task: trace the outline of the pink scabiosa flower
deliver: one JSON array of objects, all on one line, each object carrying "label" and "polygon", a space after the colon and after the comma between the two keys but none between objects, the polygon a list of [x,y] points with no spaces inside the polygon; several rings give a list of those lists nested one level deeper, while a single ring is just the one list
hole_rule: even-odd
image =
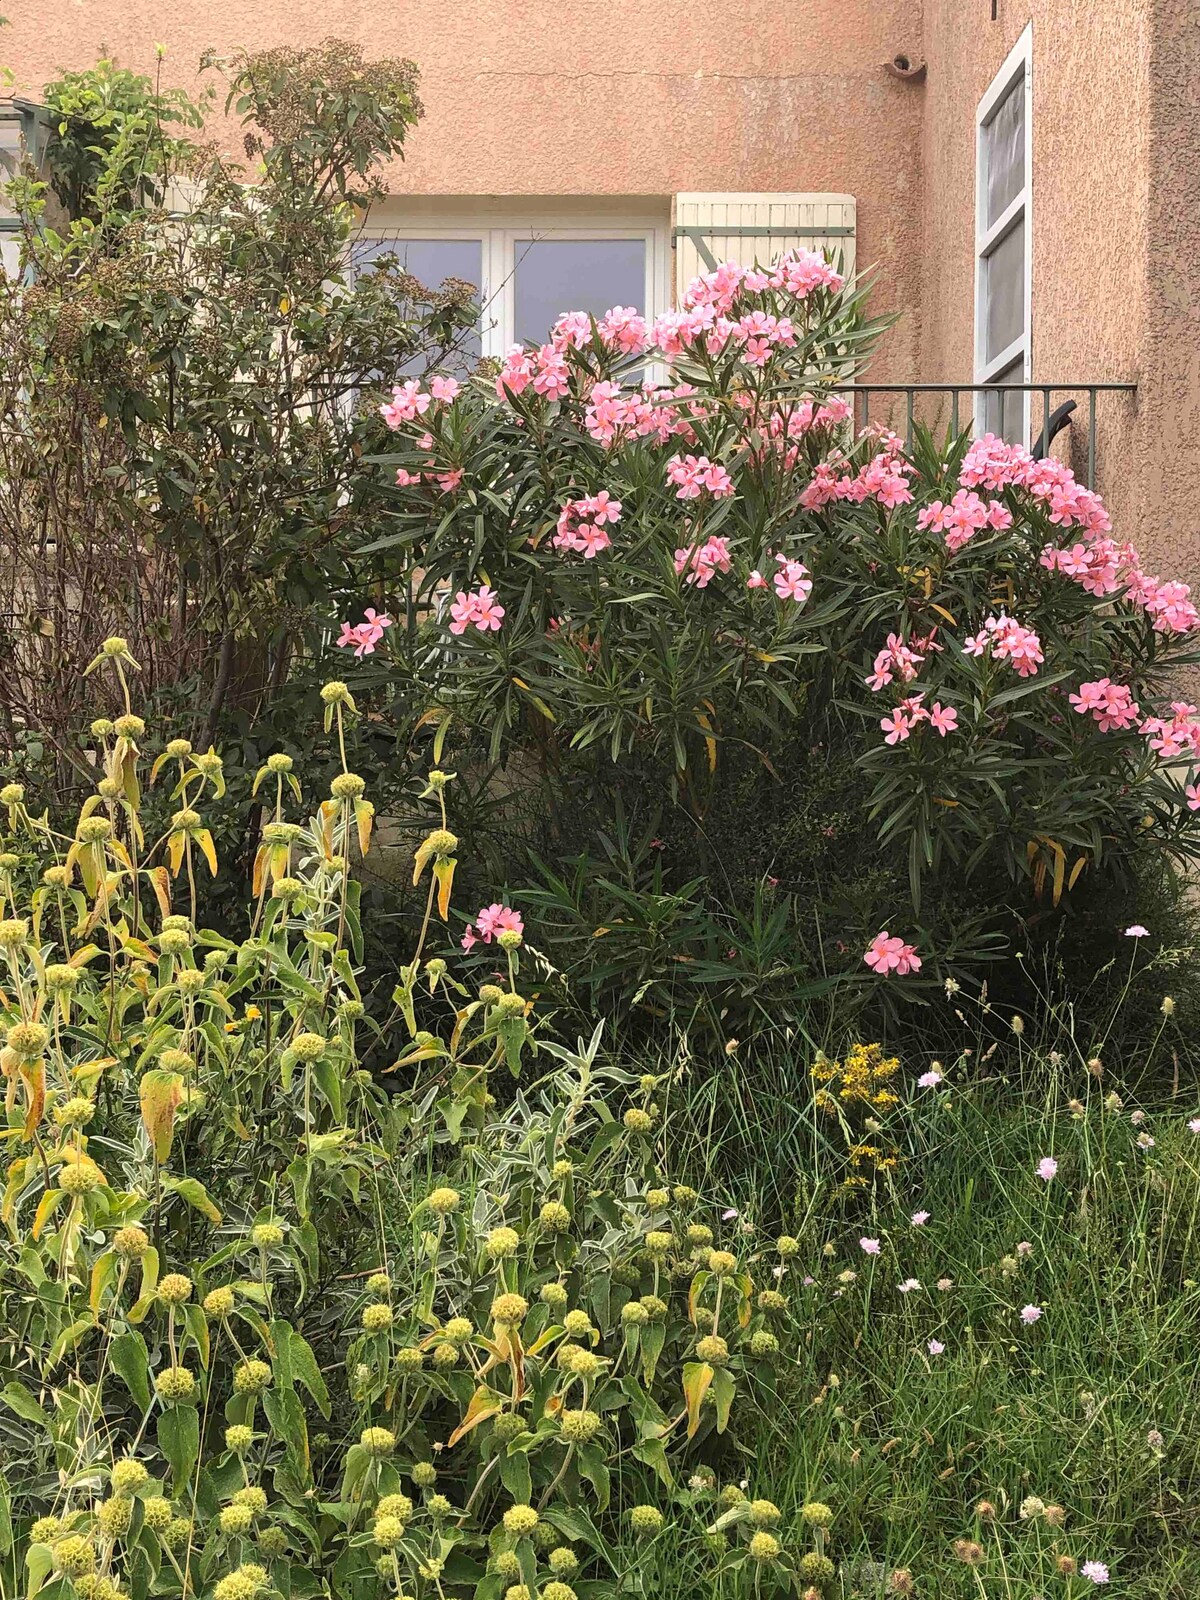
[{"label": "pink scabiosa flower", "polygon": [[874,1256],[881,1254],[881,1242],[878,1238],[863,1237],[858,1240],[861,1249],[865,1254]]},{"label": "pink scabiosa flower", "polygon": [[930,1220],[931,1213],[925,1210],[920,1210],[913,1213],[910,1220],[913,1226],[922,1227]]},{"label": "pink scabiosa flower", "polygon": [[918,1279],[910,1277],[898,1285],[898,1291],[902,1294],[907,1294],[920,1289],[921,1285]]},{"label": "pink scabiosa flower", "polygon": [[1109,1568],[1105,1563],[1095,1560],[1090,1560],[1083,1563],[1080,1574],[1096,1585],[1108,1584],[1110,1580]]},{"label": "pink scabiosa flower", "polygon": [[1200,1117],[1189,1119],[1188,1125],[1189,1131],[1195,1135],[1200,1135]]},{"label": "pink scabiosa flower", "polygon": [[1148,936],[1149,930],[1141,924],[1133,924],[1125,929],[1125,936],[1130,938],[1139,939]]},{"label": "pink scabiosa flower", "polygon": [[936,1339],[930,1339],[927,1343],[927,1350],[930,1356],[937,1356],[944,1353],[946,1347],[943,1342]]},{"label": "pink scabiosa flower", "polygon": [[917,1081],[919,1086],[923,1088],[934,1088],[943,1081],[943,1074],[939,1071],[931,1069],[920,1075]]},{"label": "pink scabiosa flower", "polygon": [[1038,1162],[1036,1170],[1038,1177],[1048,1183],[1055,1177],[1058,1169],[1058,1162],[1052,1157],[1044,1157]]},{"label": "pink scabiosa flower", "polygon": [[1043,1314],[1042,1309],[1038,1305],[1028,1304],[1021,1309],[1020,1316],[1023,1323],[1027,1325],[1031,1325],[1039,1321]]}]

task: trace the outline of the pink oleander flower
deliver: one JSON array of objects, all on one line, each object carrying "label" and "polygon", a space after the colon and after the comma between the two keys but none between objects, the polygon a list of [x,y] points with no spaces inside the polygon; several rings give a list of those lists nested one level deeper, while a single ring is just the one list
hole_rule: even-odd
[{"label": "pink oleander flower", "polygon": [[401,467],[396,470],[395,482],[398,487],[407,487],[419,484],[421,480],[421,473],[413,473]]},{"label": "pink oleander flower", "polygon": [[1186,786],[1185,792],[1188,809],[1193,811],[1200,810],[1200,785],[1194,783]]},{"label": "pink oleander flower", "polygon": [[865,962],[880,976],[885,976],[894,971],[901,976],[920,970],[922,962],[913,945],[907,944],[885,930],[874,937],[864,955]]},{"label": "pink oleander flower", "polygon": [[690,455],[671,457],[667,464],[667,481],[676,486],[676,497],[681,500],[697,499],[706,491],[715,499],[733,496],[734,486],[726,468],[718,463],[711,462],[707,456]]},{"label": "pink oleander flower", "polygon": [[430,394],[422,392],[418,380],[413,379],[393,387],[393,401],[381,405],[379,409],[389,429],[396,430],[404,423],[413,421],[427,410],[432,402]]},{"label": "pink oleander flower", "polygon": [[913,720],[901,708],[897,708],[891,716],[882,718],[880,724],[885,733],[885,744],[892,745],[906,741],[911,735]]},{"label": "pink oleander flower", "polygon": [[872,1255],[879,1255],[881,1252],[881,1241],[876,1238],[863,1237],[859,1239],[860,1247],[865,1254]]},{"label": "pink oleander flower", "polygon": [[917,1081],[919,1086],[923,1088],[933,1088],[943,1081],[943,1074],[935,1070],[930,1070],[920,1075]]},{"label": "pink oleander flower", "polygon": [[460,487],[464,474],[464,469],[458,468],[435,473],[436,479],[442,492],[447,494],[455,492]]},{"label": "pink oleander flower", "polygon": [[897,634],[889,634],[885,646],[876,656],[872,673],[864,680],[874,693],[893,682],[893,676],[898,674],[902,682],[908,683],[914,680],[926,656],[917,651],[915,638],[909,646],[905,644]]},{"label": "pink oleander flower", "polygon": [[518,911],[497,902],[480,909],[473,925],[469,923],[461,941],[463,949],[469,950],[479,939],[488,944],[501,932],[512,931],[522,936],[524,932],[523,919]]},{"label": "pink oleander flower", "polygon": [[433,377],[430,384],[430,388],[433,400],[448,404],[453,403],[460,392],[460,383],[452,377],[438,376]]},{"label": "pink oleander flower", "polygon": [[1109,1567],[1104,1563],[1096,1560],[1085,1561],[1080,1570],[1082,1575],[1096,1585],[1103,1585],[1109,1583],[1110,1579]]},{"label": "pink oleander flower", "polygon": [[604,344],[622,354],[640,354],[647,348],[648,340],[646,320],[634,308],[617,306],[611,309],[598,321],[597,330]]},{"label": "pink oleander flower", "polygon": [[773,578],[775,591],[779,599],[791,599],[802,606],[811,593],[813,585],[807,569],[801,562],[777,555],[776,560],[780,565]]},{"label": "pink oleander flower", "polygon": [[1091,714],[1102,732],[1131,728],[1137,724],[1139,708],[1128,687],[1112,683],[1106,676],[1102,679],[1081,683],[1078,694],[1069,695],[1069,702],[1079,715]]},{"label": "pink oleander flower", "polygon": [[942,738],[958,728],[958,711],[952,707],[944,707],[938,702],[934,702],[929,712],[929,722]]},{"label": "pink oleander flower", "polygon": [[1022,1322],[1030,1326],[1040,1320],[1043,1314],[1041,1308],[1036,1305],[1030,1304],[1023,1307],[1020,1313]]},{"label": "pink oleander flower", "polygon": [[685,583],[701,589],[706,587],[716,572],[729,573],[733,564],[726,539],[714,536],[707,539],[703,545],[677,549],[674,554],[674,563],[676,574],[686,574]]},{"label": "pink oleander flower", "polygon": [[450,632],[461,636],[471,624],[479,631],[498,631],[505,615],[505,608],[498,604],[495,592],[484,583],[477,591],[470,593],[459,590],[450,609],[451,615]]},{"label": "pink oleander flower", "polygon": [[751,590],[768,588],[767,580],[759,570],[756,569],[751,571],[747,580],[746,587]]},{"label": "pink oleander flower", "polygon": [[1036,1170],[1038,1177],[1047,1182],[1051,1181],[1056,1175],[1058,1168],[1058,1162],[1052,1157],[1044,1157],[1038,1163]]},{"label": "pink oleander flower", "polygon": [[943,1342],[936,1339],[930,1339],[927,1343],[927,1351],[932,1356],[936,1356],[944,1353],[946,1347]]},{"label": "pink oleander flower", "polygon": [[367,608],[364,621],[356,625],[342,622],[342,631],[335,644],[341,648],[354,647],[355,656],[359,659],[372,653],[382,638],[385,629],[393,625],[392,619],[384,614],[377,614],[373,608]]},{"label": "pink oleander flower", "polygon": [[533,362],[521,345],[514,345],[508,351],[495,385],[498,398],[503,401],[519,395],[533,382],[534,374]]}]

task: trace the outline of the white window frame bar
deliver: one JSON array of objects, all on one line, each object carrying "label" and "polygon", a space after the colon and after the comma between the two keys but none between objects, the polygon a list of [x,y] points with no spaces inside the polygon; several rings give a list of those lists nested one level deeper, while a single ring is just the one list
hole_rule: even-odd
[{"label": "white window frame bar", "polygon": [[[1033,23],[1027,23],[976,109],[976,163],[974,313],[975,383],[987,383],[1020,358],[1023,383],[1032,383],[1033,137]],[[1024,181],[1021,189],[994,224],[986,224],[987,182],[985,132],[1002,100],[1022,77],[1024,81]],[[1019,337],[990,359],[986,355],[986,262],[993,251],[1023,218],[1024,224],[1023,294],[1022,332]],[[1029,445],[1030,395],[1022,395],[1022,430],[1025,444]],[[974,409],[975,433],[982,433],[986,397],[977,395]]]},{"label": "white window frame bar", "polygon": [[475,214],[468,208],[434,222],[409,215],[393,224],[384,218],[370,220],[359,235],[363,241],[402,241],[407,238],[481,240],[482,284],[481,344],[483,357],[502,358],[515,341],[515,273],[521,245],[540,240],[639,239],[645,242],[645,283],[643,293],[643,313],[649,322],[670,307],[671,261],[669,216],[665,202],[662,224],[649,221],[622,222],[618,216],[572,212],[561,223],[555,220],[552,205],[539,206],[529,222],[513,226],[514,207],[506,216],[491,205]]}]

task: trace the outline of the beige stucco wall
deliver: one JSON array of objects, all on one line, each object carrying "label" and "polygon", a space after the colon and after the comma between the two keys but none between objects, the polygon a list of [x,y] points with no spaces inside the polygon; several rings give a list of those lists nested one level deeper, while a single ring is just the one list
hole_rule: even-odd
[{"label": "beige stucco wall", "polygon": [[[1033,376],[1036,381],[1132,380],[1140,383],[1138,398],[1102,397],[1099,412],[1099,482],[1122,534],[1139,539],[1164,567],[1197,566],[1184,548],[1178,526],[1169,526],[1147,503],[1140,461],[1161,412],[1149,393],[1148,327],[1156,242],[1149,239],[1153,127],[1152,56],[1159,11],[1186,11],[1192,0],[999,0],[995,23],[985,0],[966,8],[960,0],[924,0],[924,48],[928,69],[923,137],[923,289],[920,356],[921,376],[932,381],[971,372],[973,361],[975,149],[976,106],[1028,22],[1032,22],[1033,232],[1032,294]],[[1071,450],[1078,471],[1086,462],[1086,423],[1080,418],[1073,424]],[[1180,228],[1196,244],[1195,197],[1191,218]]]},{"label": "beige stucco wall", "polygon": [[858,261],[880,267],[879,309],[902,313],[879,370],[898,379],[913,376],[918,331],[920,194],[918,162],[922,92],[884,69],[895,55],[920,49],[920,0],[745,0],[733,6],[699,6],[688,0],[444,0],[325,0],[319,7],[272,0],[41,0],[37,6],[10,7],[12,25],[0,40],[0,55],[14,70],[17,92],[34,93],[61,66],[91,63],[105,47],[128,67],[153,71],[153,45],[165,45],[168,80],[191,85],[201,50],[312,42],[332,34],[357,40],[370,54],[404,54],[420,63],[426,118],[412,137],[408,159],[392,178],[393,190],[426,195],[669,195],[684,190],[852,192],[858,200]]}]

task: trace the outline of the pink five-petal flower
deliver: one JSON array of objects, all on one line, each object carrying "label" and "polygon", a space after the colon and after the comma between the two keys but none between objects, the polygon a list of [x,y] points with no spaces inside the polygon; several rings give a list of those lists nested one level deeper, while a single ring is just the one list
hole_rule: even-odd
[{"label": "pink five-petal flower", "polygon": [[478,941],[476,934],[472,925],[468,924],[463,934],[461,941],[461,947],[465,950],[469,952]]},{"label": "pink five-petal flower", "polygon": [[906,740],[910,737],[912,726],[912,721],[903,709],[897,708],[890,717],[882,718],[880,724],[885,733],[885,743],[890,746]]},{"label": "pink five-petal flower", "polygon": [[1193,811],[1200,810],[1200,784],[1193,783],[1186,786],[1185,792],[1188,809]]},{"label": "pink five-petal flower", "polygon": [[880,975],[885,975],[897,965],[899,953],[903,946],[903,941],[890,935],[889,931],[885,930],[875,936],[864,955],[864,961]]},{"label": "pink five-petal flower", "polygon": [[456,399],[460,391],[460,385],[456,379],[439,375],[432,378],[430,387],[433,400],[450,404]]},{"label": "pink five-petal flower", "polygon": [[476,596],[460,590],[450,608],[451,615],[450,632],[456,635],[462,635],[470,624],[476,620]]},{"label": "pink five-petal flower", "polygon": [[475,613],[473,619],[475,627],[482,632],[499,630],[505,614],[505,608],[498,603],[496,593],[486,585],[482,585],[475,596]]},{"label": "pink five-petal flower", "polygon": [[935,701],[929,712],[929,720],[940,736],[944,737],[958,728],[958,713],[955,707],[943,707],[940,703]]},{"label": "pink five-petal flower", "polygon": [[[752,590],[765,588],[768,586],[766,577],[758,570],[756,569],[751,571],[747,580],[746,587]],[[1200,806],[1200,800],[1196,803]]]}]

